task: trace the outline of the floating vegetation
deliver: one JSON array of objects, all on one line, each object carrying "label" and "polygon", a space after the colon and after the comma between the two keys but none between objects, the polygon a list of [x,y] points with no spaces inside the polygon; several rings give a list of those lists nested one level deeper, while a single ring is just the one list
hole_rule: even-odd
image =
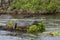
[{"label": "floating vegetation", "polygon": [[5,28],[12,29],[13,29],[14,24],[13,21],[10,21],[7,25],[7,27]]},{"label": "floating vegetation", "polygon": [[20,30],[18,31],[23,30],[21,28],[17,27],[16,30]]},{"label": "floating vegetation", "polygon": [[41,33],[45,31],[45,26],[43,22],[39,22],[35,24],[33,24],[27,27],[28,26],[25,27],[21,26],[17,26],[16,24],[16,29],[15,27],[14,29],[15,25],[13,21],[11,21],[6,25],[8,26],[4,29],[13,30],[11,29],[24,32],[33,33],[39,33],[40,32]]},{"label": "floating vegetation", "polygon": [[38,23],[38,25],[31,25],[27,30],[27,32],[32,33],[44,32],[45,31],[45,27],[44,23],[40,22],[42,23]]},{"label": "floating vegetation", "polygon": [[51,34],[49,35],[54,36],[60,36],[60,32],[56,31],[54,31],[49,33]]},{"label": "floating vegetation", "polygon": [[29,28],[28,30],[27,28],[27,32],[31,33],[35,33],[38,32],[39,28],[35,25],[31,25]]},{"label": "floating vegetation", "polygon": [[38,23],[37,27],[38,27],[40,32],[44,32],[45,30],[45,26],[43,22],[39,23]]}]

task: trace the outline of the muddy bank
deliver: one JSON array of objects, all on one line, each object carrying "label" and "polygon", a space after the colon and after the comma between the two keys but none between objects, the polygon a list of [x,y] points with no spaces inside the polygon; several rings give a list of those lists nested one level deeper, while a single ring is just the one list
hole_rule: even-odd
[{"label": "muddy bank", "polygon": [[58,10],[46,11],[47,10],[39,11],[35,11],[22,9],[18,10],[17,9],[11,10],[13,9],[10,9],[6,10],[0,10],[0,14],[15,14],[19,15],[17,14],[24,15],[51,15],[49,14],[53,15],[51,14],[56,14],[60,13],[60,11]]},{"label": "muddy bank", "polygon": [[33,10],[29,11],[28,9],[28,11],[24,9],[25,10],[21,9],[20,10],[14,9],[16,10],[6,10],[8,11],[4,10],[0,10],[0,17],[2,15],[6,15],[4,14],[8,15],[6,14],[14,16],[14,18],[18,18],[16,17],[21,18],[30,18],[43,16],[54,15],[60,15],[60,11],[54,11],[56,12],[50,11],[51,12],[47,11],[31,11]]}]

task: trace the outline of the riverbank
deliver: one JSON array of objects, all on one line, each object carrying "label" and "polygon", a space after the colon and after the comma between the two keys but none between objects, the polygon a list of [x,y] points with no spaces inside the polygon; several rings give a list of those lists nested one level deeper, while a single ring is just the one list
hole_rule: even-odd
[{"label": "riverbank", "polygon": [[15,10],[9,9],[11,10],[7,9],[9,10],[0,10],[0,14],[11,14],[22,15],[50,15],[59,14],[60,12],[60,10],[56,10],[50,11],[42,10],[44,11],[35,11],[22,9],[18,10],[19,9],[13,9]]},{"label": "riverbank", "polygon": [[6,1],[4,1],[4,4],[2,1],[0,9],[0,14],[13,14],[18,15],[16,14],[24,16],[22,15],[24,15],[28,16],[26,15],[32,16],[37,15],[35,16],[44,15],[52,15],[59,14],[60,12],[60,6],[59,8],[60,5],[58,5],[60,1],[58,0],[53,1],[55,0],[47,0],[49,1],[42,0],[44,1],[40,0],[36,0],[32,1],[32,0],[31,1],[29,0],[23,1],[25,0],[19,1],[21,0],[12,0],[14,1],[10,0],[11,1],[8,0]]}]

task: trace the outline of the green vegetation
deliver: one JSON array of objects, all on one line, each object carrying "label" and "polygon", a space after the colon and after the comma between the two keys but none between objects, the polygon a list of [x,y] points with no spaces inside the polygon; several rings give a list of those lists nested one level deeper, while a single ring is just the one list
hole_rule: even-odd
[{"label": "green vegetation", "polygon": [[40,32],[44,32],[45,30],[45,26],[43,22],[39,23],[37,24],[39,25],[37,25],[39,29]]},{"label": "green vegetation", "polygon": [[52,36],[60,36],[60,32],[56,31],[54,31],[49,34]]},{"label": "green vegetation", "polygon": [[22,29],[17,27],[16,30],[21,31]]},{"label": "green vegetation", "polygon": [[23,9],[36,11],[48,11],[51,12],[49,11],[59,10],[60,8],[60,0],[15,0],[11,3],[11,7],[14,9]]},{"label": "green vegetation", "polygon": [[[27,28],[24,28],[24,29],[21,28],[19,27],[16,28],[16,30],[22,31],[22,30],[26,29],[25,31],[27,31],[28,33],[38,33],[38,32],[44,32],[45,31],[45,26],[43,22],[37,23],[37,25],[32,25]],[[14,23],[11,21],[7,25],[6,30],[8,28],[8,29],[13,29]],[[24,31],[23,32],[24,32]]]},{"label": "green vegetation", "polygon": [[31,25],[27,30],[27,32],[32,33],[44,32],[45,31],[45,27],[44,23],[40,22],[42,23],[38,23],[38,25]]},{"label": "green vegetation", "polygon": [[7,25],[7,27],[5,28],[12,29],[13,29],[14,24],[13,21],[10,21]]},{"label": "green vegetation", "polygon": [[31,25],[27,31],[27,32],[32,33],[37,33],[39,29],[36,25]]},{"label": "green vegetation", "polygon": [[[39,22],[39,23],[36,24],[38,25],[34,24],[30,25],[28,28],[24,28],[24,29],[21,28],[17,26],[16,30],[24,32],[25,31],[26,31],[29,33],[33,33],[44,32],[45,30],[45,26],[43,22]],[[13,21],[11,21],[6,25],[8,26],[4,29],[11,29],[9,30],[13,29],[14,24]],[[23,31],[21,30],[25,30]]]}]

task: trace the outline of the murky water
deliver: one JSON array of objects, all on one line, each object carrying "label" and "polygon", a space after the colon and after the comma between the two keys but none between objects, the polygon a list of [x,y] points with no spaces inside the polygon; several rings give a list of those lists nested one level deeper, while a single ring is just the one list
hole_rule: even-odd
[{"label": "murky water", "polygon": [[[4,26],[11,20],[15,22],[26,23],[26,22],[29,23],[33,22],[34,20],[43,21],[45,24],[46,22],[46,32],[44,33],[54,31],[60,31],[60,16],[58,15],[52,15],[44,16],[40,16],[36,18],[36,17],[31,18],[19,19],[12,19],[16,17],[17,18],[19,18],[19,16],[15,17],[17,16],[14,17],[10,15],[1,15],[0,18],[0,25],[3,26]],[[53,36],[55,37],[50,36],[46,36],[42,35],[44,36],[39,36],[31,34],[18,32],[14,32],[2,30],[0,30],[0,40],[60,40],[60,36]]]},{"label": "murky water", "polygon": [[[48,33],[52,31],[59,31],[60,33],[60,16],[58,15],[47,15],[49,16],[44,16],[40,17],[43,19],[47,19],[44,21],[42,21],[46,23],[46,32],[45,33]],[[35,40],[60,40],[60,36],[56,36],[52,37],[53,36],[46,36],[42,35],[44,36],[37,36],[39,37]],[[47,34],[47,35],[48,35],[49,34]]]}]

